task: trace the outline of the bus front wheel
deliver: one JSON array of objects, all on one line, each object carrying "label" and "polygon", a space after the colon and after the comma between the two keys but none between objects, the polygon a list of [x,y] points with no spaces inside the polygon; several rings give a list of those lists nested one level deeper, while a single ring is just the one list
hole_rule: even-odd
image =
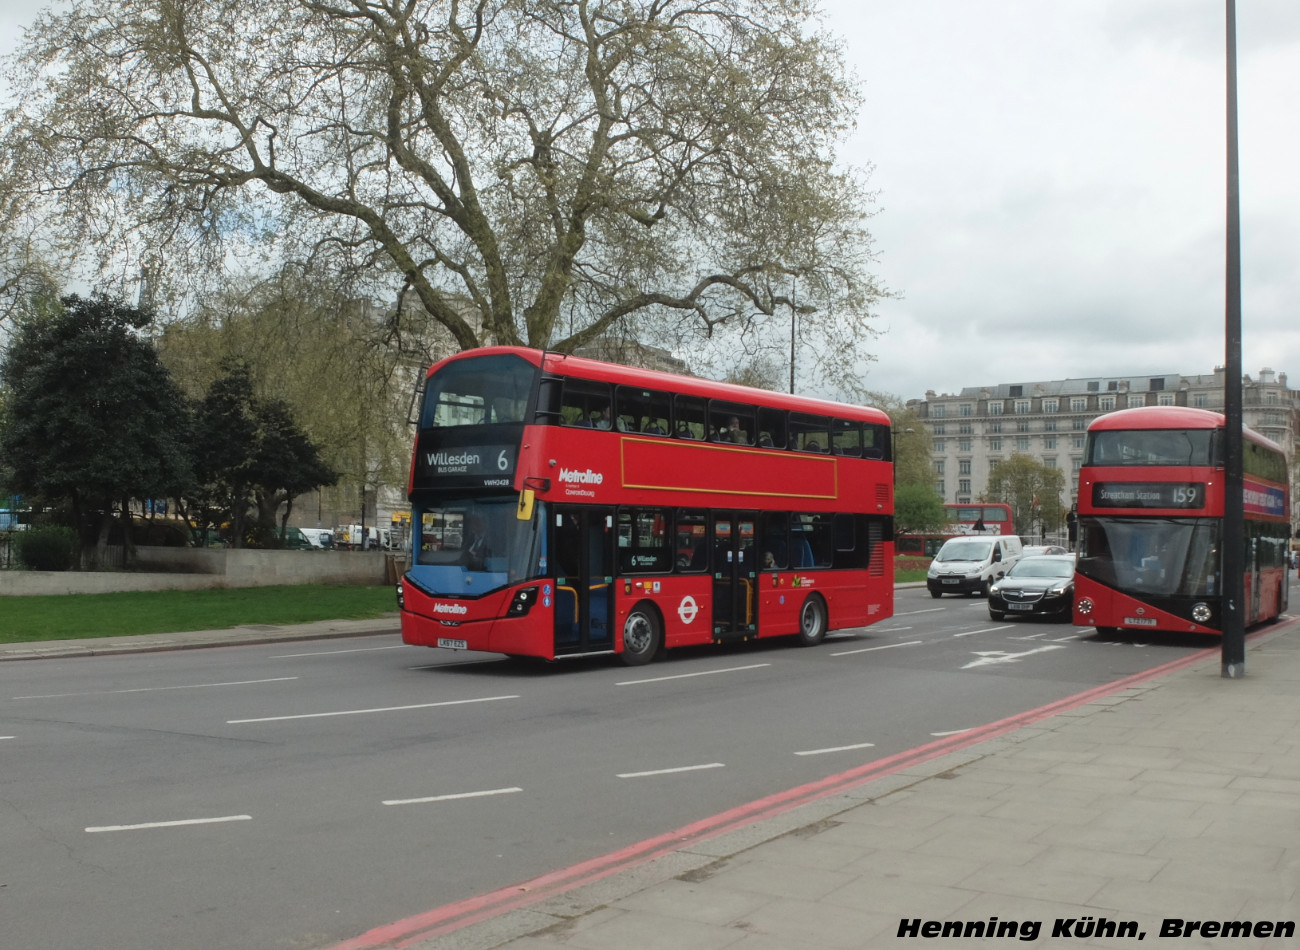
[{"label": "bus front wheel", "polygon": [[624,663],[631,666],[643,665],[652,661],[660,649],[662,642],[662,628],[658,616],[652,608],[645,604],[639,604],[629,612],[623,627],[623,650],[621,657]]},{"label": "bus front wheel", "polygon": [[801,646],[812,646],[821,642],[824,638],[828,628],[827,611],[824,601],[817,595],[811,595],[805,601],[800,612],[800,624],[799,641]]}]

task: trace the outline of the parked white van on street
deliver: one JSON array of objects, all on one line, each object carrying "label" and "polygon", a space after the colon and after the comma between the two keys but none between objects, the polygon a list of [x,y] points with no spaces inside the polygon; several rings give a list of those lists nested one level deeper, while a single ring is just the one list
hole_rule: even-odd
[{"label": "parked white van on street", "polygon": [[927,586],[932,597],[937,598],[945,593],[986,594],[992,583],[1001,578],[1021,556],[1022,543],[1019,537],[1008,535],[1004,536],[975,536],[951,538],[943,544],[927,571]]}]

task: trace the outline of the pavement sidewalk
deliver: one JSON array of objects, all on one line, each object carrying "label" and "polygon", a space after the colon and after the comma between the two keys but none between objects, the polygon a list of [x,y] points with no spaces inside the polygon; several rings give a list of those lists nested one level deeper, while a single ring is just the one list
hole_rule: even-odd
[{"label": "pavement sidewalk", "polygon": [[0,644],[0,661],[167,651],[233,645],[242,645],[400,633],[400,621],[397,612],[380,618],[363,620],[333,620],[295,625],[246,625],[225,629],[96,638]]}]

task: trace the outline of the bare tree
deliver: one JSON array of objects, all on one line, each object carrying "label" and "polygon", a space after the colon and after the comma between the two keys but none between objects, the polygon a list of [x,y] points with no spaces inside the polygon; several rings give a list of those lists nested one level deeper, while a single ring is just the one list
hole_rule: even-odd
[{"label": "bare tree", "polygon": [[836,167],[836,150],[858,106],[837,42],[818,28],[812,0],[292,0],[264,5],[211,0],[80,0],[69,12],[42,13],[9,64],[19,106],[6,117],[0,146],[1,200],[99,254],[98,264],[127,274],[146,247],[159,288],[223,268],[240,252],[271,263],[311,259],[355,276],[355,290],[396,298],[411,291],[463,349],[496,341],[573,350],[631,320],[654,333],[665,324],[703,336],[749,330],[798,302],[804,332],[819,326],[838,349],[838,367],[870,337],[870,307],[886,292],[875,280],[868,220],[875,209],[861,173]]}]

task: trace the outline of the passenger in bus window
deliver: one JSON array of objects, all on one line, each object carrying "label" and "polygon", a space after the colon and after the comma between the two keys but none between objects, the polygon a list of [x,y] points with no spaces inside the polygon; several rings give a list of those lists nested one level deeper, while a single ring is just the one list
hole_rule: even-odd
[{"label": "passenger in bus window", "polygon": [[595,417],[594,428],[607,430],[611,429],[611,409],[607,404],[600,408],[598,415]]},{"label": "passenger in bus window", "polygon": [[643,434],[661,435],[665,434],[664,430],[659,423],[659,421],[653,419],[648,421],[642,430]]},{"label": "passenger in bus window", "polygon": [[737,416],[731,416],[724,432],[724,441],[728,441],[737,444],[748,444],[748,439],[747,435],[741,428],[739,420]]}]

